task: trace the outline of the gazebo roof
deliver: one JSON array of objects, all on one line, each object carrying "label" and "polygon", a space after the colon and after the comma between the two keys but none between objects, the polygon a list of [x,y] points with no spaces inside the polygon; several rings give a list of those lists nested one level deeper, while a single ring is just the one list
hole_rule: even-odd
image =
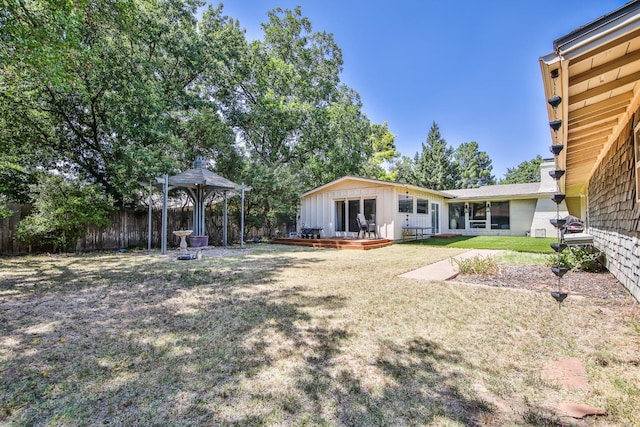
[{"label": "gazebo roof", "polygon": [[195,188],[199,186],[204,186],[208,189],[215,190],[234,190],[240,187],[237,184],[206,169],[202,168],[194,168],[168,178],[169,185],[178,187]]},{"label": "gazebo roof", "polygon": [[[168,184],[172,187],[178,187],[191,189],[218,190],[226,191],[227,190],[240,190],[241,186],[219,175],[208,170],[202,166],[204,160],[200,157],[196,157],[192,168],[173,176],[168,177]],[[157,178],[158,185],[162,182],[162,178]]]}]

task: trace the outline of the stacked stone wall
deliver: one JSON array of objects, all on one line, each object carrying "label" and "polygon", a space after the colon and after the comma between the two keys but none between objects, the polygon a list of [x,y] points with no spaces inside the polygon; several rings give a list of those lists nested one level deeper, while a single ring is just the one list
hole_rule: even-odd
[{"label": "stacked stone wall", "polygon": [[[588,186],[588,221],[589,231],[594,237],[594,245],[606,254],[608,269],[631,293],[640,302],[640,204],[636,200],[636,192],[633,145],[633,130],[636,119],[629,122],[617,141],[611,148],[595,172]],[[636,111],[635,118],[640,115]]]}]

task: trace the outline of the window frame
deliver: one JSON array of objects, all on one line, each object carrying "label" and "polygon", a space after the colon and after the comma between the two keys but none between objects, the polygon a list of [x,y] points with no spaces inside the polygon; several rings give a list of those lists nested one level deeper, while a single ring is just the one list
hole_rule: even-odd
[{"label": "window frame", "polygon": [[[429,213],[429,199],[418,197],[416,197],[416,213],[419,214],[428,215]],[[424,204],[424,212],[420,212],[420,205],[422,201]]]},{"label": "window frame", "polygon": [[[468,202],[469,208],[468,212],[470,228],[473,229],[488,229],[487,224],[488,220],[487,209],[487,205],[488,201],[484,200],[486,201]],[[484,212],[481,217],[480,212]]]},{"label": "window frame", "polygon": [[[449,229],[462,230],[466,230],[466,225],[465,216],[466,212],[465,207],[465,202],[455,202],[451,203],[448,203],[449,216],[448,219]],[[456,221],[456,228],[451,228],[451,222],[454,218]]]},{"label": "window frame", "polygon": [[[398,194],[398,210],[397,208],[398,213],[409,214],[413,214],[414,212],[414,204],[413,202],[414,198],[412,195],[404,194]],[[407,205],[410,204],[410,210],[402,210],[402,205]]]},{"label": "window frame", "polygon": [[[489,201],[491,207],[489,211],[490,212],[491,222],[490,226],[492,230],[510,230],[510,200],[502,200],[498,201]],[[498,205],[506,204],[507,208],[507,214],[506,216],[507,220],[506,225],[509,227],[505,228],[501,226],[506,224],[498,224],[494,223],[494,211],[498,210]],[[494,229],[494,224],[496,226]]]}]

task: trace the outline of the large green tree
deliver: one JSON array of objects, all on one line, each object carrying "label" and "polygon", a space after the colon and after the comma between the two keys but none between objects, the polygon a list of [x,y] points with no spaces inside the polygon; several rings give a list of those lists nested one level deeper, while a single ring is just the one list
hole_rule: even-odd
[{"label": "large green tree", "polygon": [[[294,217],[299,193],[346,174],[378,173],[379,160],[389,158],[393,146],[383,129],[373,127],[363,112],[358,93],[339,82],[343,56],[331,33],[314,31],[300,9],[270,11],[263,26],[264,39],[248,43],[238,22],[223,15],[222,6],[206,9],[198,19],[201,0],[84,0],[69,2],[54,0],[6,0],[0,18],[0,65],[0,149],[0,199],[7,200],[24,192],[9,193],[3,185],[19,175],[26,189],[38,171],[52,170],[109,194],[119,205],[136,202],[137,181],[187,168],[197,154],[214,160],[218,172],[235,181],[245,182],[254,188],[249,194],[250,218],[272,228]],[[374,152],[380,157],[371,163]]]},{"label": "large green tree", "polygon": [[6,130],[0,134],[2,146],[27,146],[31,152],[22,163],[60,169],[98,185],[117,200],[124,201],[134,192],[137,179],[152,176],[186,166],[197,153],[212,157],[233,155],[233,134],[216,113],[218,106],[212,102],[211,91],[224,91],[231,60],[237,57],[235,50],[244,38],[236,22],[222,17],[220,8],[206,10],[199,25],[194,15],[203,2],[192,0],[88,0],[73,2],[50,0],[8,0],[0,17],[4,35],[0,40],[0,59],[3,64],[3,72],[0,78],[0,122]]},{"label": "large green tree", "polygon": [[520,163],[517,167],[507,169],[504,178],[499,181],[499,184],[506,184],[529,183],[539,182],[541,178],[540,173],[540,166],[544,159],[538,154],[534,159]]},{"label": "large green tree", "polygon": [[326,109],[339,95],[338,85],[340,72],[342,68],[342,55],[332,36],[323,32],[312,32],[311,24],[298,7],[294,10],[275,9],[268,13],[269,21],[263,24],[264,40],[256,40],[246,47],[236,92],[227,115],[252,158],[270,167],[308,160],[324,137],[323,130],[329,119]]},{"label": "large green tree", "polygon": [[459,179],[456,184],[456,188],[477,188],[482,186],[495,184],[495,178],[491,173],[493,168],[491,159],[487,153],[483,151],[479,151],[479,146],[477,142],[473,141],[461,144],[455,149],[454,156],[454,161],[457,167],[459,174]]},{"label": "large green tree", "polygon": [[[346,174],[359,174],[371,155],[373,148],[369,141],[372,125],[363,113],[359,95],[352,89],[340,83],[339,75],[342,69],[342,53],[330,33],[313,31],[311,24],[299,7],[293,10],[274,9],[268,13],[268,21],[262,24],[264,39],[251,42],[244,49],[235,92],[228,107],[222,110],[229,123],[236,131],[238,139],[244,148],[253,180],[245,179],[252,187],[249,201],[256,211],[250,214],[256,217],[269,218],[269,227],[273,231],[275,219],[291,218],[296,209],[297,201],[302,192]],[[282,186],[270,181],[274,179],[282,180]]]},{"label": "large green tree", "polygon": [[364,168],[364,176],[377,179],[391,181],[395,180],[395,176],[389,169],[393,164],[393,162],[401,156],[397,150],[395,144],[395,136],[389,131],[387,122],[380,124],[373,124],[371,127],[371,133],[369,139],[372,150],[372,154]]}]

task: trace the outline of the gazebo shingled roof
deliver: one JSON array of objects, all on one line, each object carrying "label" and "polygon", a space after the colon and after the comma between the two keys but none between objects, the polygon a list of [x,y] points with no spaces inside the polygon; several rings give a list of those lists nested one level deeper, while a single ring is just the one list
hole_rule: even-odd
[{"label": "gazebo shingled roof", "polygon": [[169,177],[169,185],[176,187],[190,188],[193,189],[203,186],[209,190],[235,190],[239,188],[239,186],[233,182],[210,171],[201,167],[201,162],[200,164],[197,159],[194,165],[195,167],[179,174]]}]

